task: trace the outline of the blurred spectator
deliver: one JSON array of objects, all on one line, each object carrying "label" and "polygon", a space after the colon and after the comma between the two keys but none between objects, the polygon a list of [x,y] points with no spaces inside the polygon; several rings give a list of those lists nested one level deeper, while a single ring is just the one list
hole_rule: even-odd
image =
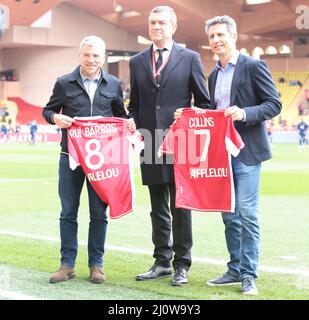
[{"label": "blurred spectator", "polygon": [[6,118],[10,115],[9,114],[8,108],[7,108],[5,103],[3,101],[2,104],[0,106],[0,114],[1,122],[6,122]]},{"label": "blurred spectator", "polygon": [[7,142],[8,140],[8,127],[6,123],[6,122],[3,121],[1,124],[0,131],[0,136],[3,140]]},{"label": "blurred spectator", "polygon": [[31,136],[30,141],[30,145],[34,145],[36,140],[36,135],[38,127],[36,120],[37,119],[33,119],[28,125],[29,127]]},{"label": "blurred spectator", "polygon": [[11,118],[10,117],[7,121],[9,134],[12,133],[16,132],[15,131],[15,128],[13,126],[13,122]]},{"label": "blurred spectator", "polygon": [[298,106],[298,115],[303,116],[301,115],[305,115],[304,114],[305,107],[303,102],[301,102]]},{"label": "blurred spectator", "polygon": [[281,128],[282,124],[282,118],[281,113],[278,117],[278,123],[280,126]]},{"label": "blurred spectator", "polygon": [[15,70],[7,70],[3,71],[0,71],[0,80],[3,81],[17,81],[17,78],[15,74]]},{"label": "blurred spectator", "polygon": [[124,88],[123,92],[123,96],[124,100],[129,98],[130,96],[130,86],[128,85],[127,84]]},{"label": "blurred spectator", "polygon": [[299,137],[299,145],[301,146],[306,144],[307,146],[308,144],[307,136],[308,124],[304,121],[303,117],[297,126]]},{"label": "blurred spectator", "polygon": [[297,86],[302,87],[302,82],[298,80],[290,80],[288,83],[289,86]]},{"label": "blurred spectator", "polygon": [[273,119],[270,119],[266,121],[266,128],[269,140],[269,141],[272,145],[272,136],[274,124]]},{"label": "blurred spectator", "polygon": [[16,123],[15,131],[15,135],[16,133],[18,136],[21,131],[21,127],[20,123]]},{"label": "blurred spectator", "polygon": [[285,78],[281,77],[278,79],[279,84],[280,83],[285,83]]},{"label": "blurred spectator", "polygon": [[280,123],[281,129],[283,130],[287,130],[287,120],[283,120],[283,118]]}]

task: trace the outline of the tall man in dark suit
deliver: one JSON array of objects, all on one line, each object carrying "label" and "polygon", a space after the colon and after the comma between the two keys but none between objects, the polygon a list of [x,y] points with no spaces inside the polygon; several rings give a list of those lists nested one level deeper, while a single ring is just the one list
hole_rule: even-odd
[{"label": "tall man in dark suit", "polygon": [[265,126],[265,121],[274,117],[280,113],[281,107],[278,93],[266,64],[261,60],[257,60],[240,54],[236,48],[237,32],[236,23],[231,17],[221,16],[206,21],[206,31],[212,51],[220,58],[216,66],[209,76],[209,89],[211,97],[211,103],[218,109],[225,109],[225,116],[231,116],[237,129],[245,144],[238,157],[232,159],[236,197],[236,209],[234,213],[222,214],[224,224],[227,247],[230,255],[230,260],[227,265],[229,270],[222,276],[206,283],[215,286],[236,284],[242,281],[242,294],[256,295],[258,291],[255,284],[255,279],[258,275],[260,232],[258,214],[259,187],[260,179],[261,162],[271,158],[270,147]]},{"label": "tall man in dark suit", "polygon": [[168,163],[167,158],[158,158],[157,151],[163,139],[164,132],[173,122],[173,114],[177,108],[191,105],[192,95],[194,99],[194,104],[199,107],[204,108],[209,105],[209,98],[199,54],[183,47],[173,41],[172,37],[176,30],[177,20],[174,10],[166,6],[159,6],[151,10],[149,18],[149,34],[153,44],[148,48],[133,57],[130,62],[131,90],[129,108],[129,116],[134,118],[137,128],[144,133],[145,145],[144,153],[141,158],[141,168],[143,184],[148,185],[151,203],[152,239],[154,246],[154,264],[147,273],[137,275],[136,280],[151,280],[172,274],[171,261],[175,271],[173,278],[172,285],[178,286],[188,283],[187,272],[191,265],[192,230],[191,225],[191,210],[175,209],[175,190],[173,165]]}]

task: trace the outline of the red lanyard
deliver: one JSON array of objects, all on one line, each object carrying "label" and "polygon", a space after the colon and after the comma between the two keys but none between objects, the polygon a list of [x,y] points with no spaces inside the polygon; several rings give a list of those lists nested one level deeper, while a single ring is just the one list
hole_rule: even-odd
[{"label": "red lanyard", "polygon": [[[162,64],[156,72],[155,65],[155,52],[156,51],[152,50],[152,66],[154,78],[156,79],[160,73],[167,63],[169,58],[169,55],[167,58]],[[163,55],[163,51],[162,54]],[[163,56],[162,57],[163,60]]]}]

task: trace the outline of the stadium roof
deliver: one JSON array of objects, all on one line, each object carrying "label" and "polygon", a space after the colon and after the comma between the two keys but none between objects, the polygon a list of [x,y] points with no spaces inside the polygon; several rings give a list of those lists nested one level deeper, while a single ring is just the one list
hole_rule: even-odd
[{"label": "stadium roof", "polygon": [[303,35],[308,34],[308,30],[302,29],[296,27],[296,21],[300,14],[295,11],[305,2],[302,0],[270,0],[265,3],[252,5],[248,4],[248,0],[165,0],[163,1],[153,0],[43,0],[1,0],[1,3],[8,6],[11,12],[10,21],[10,25],[30,25],[45,13],[63,2],[81,9],[91,14],[106,20],[112,23],[118,27],[134,34],[148,37],[148,27],[146,22],[150,10],[157,5],[168,5],[174,8],[178,17],[178,28],[175,35],[175,39],[179,42],[195,46],[209,45],[204,32],[205,20],[217,15],[222,15],[226,14],[231,16],[236,20],[238,25],[239,41],[243,45],[254,42],[255,44],[276,41],[293,41],[295,35]]}]

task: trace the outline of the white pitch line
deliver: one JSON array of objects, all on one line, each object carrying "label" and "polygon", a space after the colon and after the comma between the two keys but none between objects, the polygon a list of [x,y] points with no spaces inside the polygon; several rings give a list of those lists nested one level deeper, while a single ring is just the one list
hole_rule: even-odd
[{"label": "white pitch line", "polygon": [[280,166],[276,165],[276,167],[272,165],[267,165],[269,166],[264,166],[262,170],[263,172],[266,171],[283,171],[285,172],[290,171],[288,172],[297,171],[301,171],[308,170],[309,168],[309,166],[307,165],[300,165],[296,167],[297,166]]},{"label": "white pitch line", "polygon": [[0,297],[9,298],[9,299],[18,300],[42,300],[42,299],[20,293],[17,292],[0,289]]},{"label": "white pitch line", "polygon": [[[305,268],[299,269],[291,269],[282,267],[264,266],[259,266],[259,270],[264,272],[284,274],[290,275],[301,276],[309,277],[309,269]],[[37,235],[26,233],[7,230],[0,230],[0,235],[6,235],[34,240],[47,241],[59,243],[60,239],[58,238],[45,236]],[[110,250],[129,253],[146,255],[150,255],[154,254],[151,251],[143,249],[111,245],[106,245],[105,247]],[[192,257],[192,260],[199,263],[216,265],[225,266],[226,262],[222,260],[211,258]],[[88,242],[84,241],[78,241],[79,245],[86,246]]]},{"label": "white pitch line", "polygon": [[39,179],[28,178],[30,179],[24,178],[25,179],[21,178],[12,179],[10,178],[6,179],[2,178],[1,180],[0,178],[0,183],[10,183],[23,182],[27,182],[42,181],[46,182],[51,181],[58,180],[58,178],[37,178]]}]

